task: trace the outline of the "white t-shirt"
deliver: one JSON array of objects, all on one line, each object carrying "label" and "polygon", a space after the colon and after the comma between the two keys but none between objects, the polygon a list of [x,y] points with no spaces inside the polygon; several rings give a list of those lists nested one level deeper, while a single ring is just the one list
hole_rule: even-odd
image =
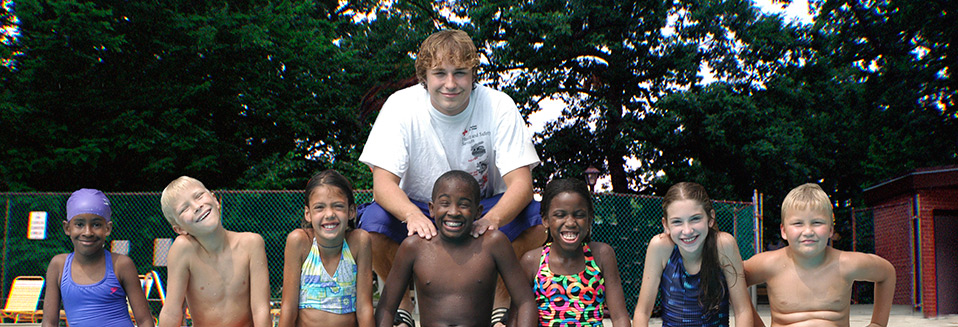
[{"label": "white t-shirt", "polygon": [[450,170],[463,170],[473,175],[480,184],[481,199],[505,192],[507,188],[501,176],[519,167],[539,165],[539,160],[532,142],[532,135],[518,111],[515,102],[506,94],[480,85],[472,91],[467,108],[462,112],[454,116],[442,114],[431,106],[428,92],[422,85],[418,84],[393,93],[385,103],[371,131],[359,160],[367,165],[384,169],[400,177],[400,186],[410,199],[422,202],[430,202],[432,187],[439,176]]}]

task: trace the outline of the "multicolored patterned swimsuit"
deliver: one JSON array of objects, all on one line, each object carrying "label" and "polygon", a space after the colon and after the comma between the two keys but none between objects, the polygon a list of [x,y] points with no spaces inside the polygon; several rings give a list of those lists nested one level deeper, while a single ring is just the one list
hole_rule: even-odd
[{"label": "multicolored patterned swimsuit", "polygon": [[534,288],[539,315],[539,326],[602,326],[603,312],[602,308],[605,300],[604,278],[597,264],[587,243],[583,243],[583,248],[585,259],[585,270],[575,275],[555,275],[548,266],[551,243],[547,243],[543,248],[540,260],[540,264],[536,277]]}]

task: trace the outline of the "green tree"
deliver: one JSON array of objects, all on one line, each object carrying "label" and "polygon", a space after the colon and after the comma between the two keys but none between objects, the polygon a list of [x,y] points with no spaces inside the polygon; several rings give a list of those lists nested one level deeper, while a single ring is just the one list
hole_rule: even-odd
[{"label": "green tree", "polygon": [[0,71],[0,113],[3,161],[1,190],[70,190],[80,187],[96,187],[111,190],[156,190],[178,175],[189,174],[207,182],[209,187],[299,188],[311,171],[331,167],[351,173],[356,181],[369,172],[356,161],[357,147],[369,128],[358,120],[356,108],[368,86],[366,77],[387,75],[399,68],[380,62],[364,61],[355,34],[364,30],[347,9],[335,2],[257,1],[226,2],[22,1],[15,3],[22,33],[15,46],[23,50],[15,69]]},{"label": "green tree", "polygon": [[[742,78],[735,37],[752,26],[758,17],[750,1],[543,1],[517,3],[510,1],[483,1],[462,10],[470,15],[476,38],[484,41],[489,64],[485,69],[494,74],[494,81],[514,97],[525,114],[539,110],[538,102],[550,98],[559,98],[569,104],[560,120],[548,126],[540,137],[543,166],[535,172],[539,185],[554,175],[579,175],[584,168],[591,165],[604,168],[611,176],[613,192],[633,192],[647,188],[657,172],[653,169],[662,155],[661,150],[648,145],[650,140],[659,137],[655,124],[653,105],[662,97],[692,87],[702,79],[698,72],[704,63],[715,69],[720,77]],[[627,158],[637,158],[640,168],[631,170],[626,163]]]},{"label": "green tree", "polygon": [[827,2],[814,4],[820,9],[813,26],[775,27],[775,17],[765,19],[770,28],[750,30],[762,32],[741,34],[746,46],[742,51],[744,59],[771,64],[750,71],[770,71],[774,74],[756,74],[742,80],[696,88],[666,97],[655,105],[661,120],[657,134],[664,136],[651,142],[667,159],[660,162],[664,176],[655,181],[659,189],[681,180],[694,180],[706,183],[722,198],[744,198],[755,188],[766,193],[767,232],[774,232],[778,224],[779,205],[786,192],[801,183],[814,182],[823,186],[839,209],[863,205],[862,189],[906,171],[921,167],[956,163],[956,138],[952,82],[940,72],[947,66],[940,59],[948,52],[947,47],[938,50],[939,57],[908,34],[920,29],[894,23],[910,20],[904,16],[910,7],[892,2]]}]

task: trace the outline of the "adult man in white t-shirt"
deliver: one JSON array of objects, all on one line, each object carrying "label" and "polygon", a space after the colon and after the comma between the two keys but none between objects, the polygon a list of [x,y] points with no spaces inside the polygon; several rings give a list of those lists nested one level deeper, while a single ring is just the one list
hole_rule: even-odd
[{"label": "adult man in white t-shirt", "polygon": [[[373,268],[381,277],[386,278],[399,244],[405,237],[415,235],[428,239],[437,236],[435,225],[428,216],[428,203],[432,197],[432,186],[440,175],[451,170],[463,170],[475,177],[480,184],[483,207],[487,210],[474,224],[473,236],[477,237],[490,230],[498,229],[508,236],[518,257],[543,243],[546,235],[539,213],[539,203],[532,200],[532,180],[531,169],[539,163],[532,140],[532,136],[512,99],[506,94],[477,84],[478,53],[469,36],[462,31],[444,30],[431,35],[422,44],[416,60],[416,73],[421,84],[397,91],[385,103],[371,131],[359,160],[372,168],[375,201],[362,210],[359,227],[370,232],[373,242]],[[500,282],[495,303],[496,308],[509,307],[509,298]],[[407,296],[400,306],[400,310],[412,310],[412,305]],[[505,315],[498,308],[492,318]]]}]

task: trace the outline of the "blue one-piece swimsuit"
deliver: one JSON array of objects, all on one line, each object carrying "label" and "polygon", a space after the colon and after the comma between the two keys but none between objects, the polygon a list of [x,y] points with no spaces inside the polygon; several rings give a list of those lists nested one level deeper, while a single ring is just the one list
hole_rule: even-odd
[{"label": "blue one-piece swimsuit", "polygon": [[680,252],[675,246],[663,271],[660,284],[662,315],[663,326],[729,326],[729,302],[727,289],[717,311],[707,313],[698,301],[701,280],[699,275],[689,275],[685,270]]},{"label": "blue one-piece swimsuit", "polygon": [[80,285],[75,283],[72,278],[72,265],[74,253],[69,253],[65,262],[60,283],[61,300],[70,326],[75,327],[93,326],[97,327],[108,326],[134,326],[127,305],[127,294],[115,275],[110,251],[105,251],[105,273],[103,279],[96,283],[87,285]]}]

